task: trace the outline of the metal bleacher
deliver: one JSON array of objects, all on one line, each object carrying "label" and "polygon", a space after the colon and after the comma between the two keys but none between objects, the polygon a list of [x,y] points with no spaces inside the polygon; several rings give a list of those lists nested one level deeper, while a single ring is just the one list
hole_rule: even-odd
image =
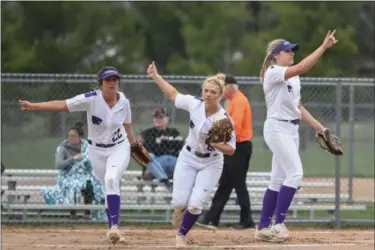
[{"label": "metal bleacher", "polygon": [[[69,212],[74,210],[79,214],[86,210],[104,210],[104,204],[95,204],[85,205],[79,198],[76,204],[68,205],[49,205],[45,203],[42,194],[43,188],[55,186],[56,182],[56,176],[57,170],[29,169],[6,169],[2,177],[2,189],[4,193],[2,197],[2,223],[13,222],[20,222],[25,223],[34,222],[80,222],[76,218],[72,221]],[[141,171],[126,171],[121,181],[121,216],[130,222],[139,223],[169,223],[171,215],[171,191],[163,184],[153,181],[147,181],[140,179]],[[317,219],[316,211],[324,211],[331,215],[335,208],[334,182],[330,181],[323,182],[315,181],[307,181],[302,183],[290,207],[291,218],[297,219],[304,215],[310,221]],[[250,196],[252,212],[260,212],[263,193],[267,187],[270,176],[269,172],[249,172],[247,176],[248,191]],[[233,191],[224,210],[222,221],[233,222],[239,211],[239,207],[236,203],[236,196]],[[366,205],[349,205],[344,203],[340,206],[340,210],[366,210]],[[348,199],[348,194],[341,194],[340,200],[344,202]],[[207,204],[207,208],[211,204],[209,199]]]}]

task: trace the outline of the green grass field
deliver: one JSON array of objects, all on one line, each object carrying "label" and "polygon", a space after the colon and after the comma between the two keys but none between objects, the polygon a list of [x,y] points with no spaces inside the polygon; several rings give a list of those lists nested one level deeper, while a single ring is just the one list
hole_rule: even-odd
[{"label": "green grass field", "polygon": [[[25,139],[16,140],[2,144],[2,161],[7,168],[31,168],[54,169],[54,156],[57,145],[61,142],[61,138],[42,138],[44,137],[30,138],[26,137]],[[304,175],[311,177],[327,177],[334,176],[335,172],[335,157],[328,153],[319,149],[315,141],[312,140],[307,143],[306,149],[300,153],[304,168]],[[370,130],[367,131],[362,128],[356,132],[356,138],[354,150],[354,175],[357,177],[374,177],[374,141],[371,137],[366,140],[366,137],[373,136],[373,126],[372,128],[372,135]],[[250,165],[250,171],[270,171],[271,167],[271,152],[264,147],[263,137],[257,136],[253,138],[254,150]],[[349,164],[349,144],[347,138],[347,126],[342,125],[341,138],[345,155],[340,158],[342,176],[347,176]],[[187,135],[187,129],[186,124],[180,124],[173,126],[180,130],[183,135]],[[148,126],[143,125],[134,125],[135,134]],[[133,162],[131,162],[129,169],[141,169]]]}]

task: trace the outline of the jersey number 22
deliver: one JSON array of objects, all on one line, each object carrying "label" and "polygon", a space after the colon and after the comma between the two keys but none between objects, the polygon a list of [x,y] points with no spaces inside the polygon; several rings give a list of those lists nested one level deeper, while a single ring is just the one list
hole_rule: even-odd
[{"label": "jersey number 22", "polygon": [[120,134],[121,131],[119,127],[114,133],[114,134],[112,138],[113,143],[114,142],[121,138],[122,136],[121,132]]}]

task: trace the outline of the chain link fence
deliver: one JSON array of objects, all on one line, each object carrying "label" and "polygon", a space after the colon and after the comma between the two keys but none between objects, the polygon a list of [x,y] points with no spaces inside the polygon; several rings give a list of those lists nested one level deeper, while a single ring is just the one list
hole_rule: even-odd
[{"label": "chain link fence", "polygon": [[[291,219],[313,221],[325,218],[332,220],[332,212],[336,212],[336,220],[355,219],[373,220],[374,204],[374,79],[338,78],[301,78],[302,88],[302,102],[313,116],[340,136],[344,151],[344,157],[337,158],[319,149],[315,141],[315,131],[303,124],[300,128],[300,152],[304,168],[304,184],[300,192],[301,199],[296,199],[294,206],[307,207],[307,209],[294,210]],[[1,78],[1,89],[2,161],[6,169],[5,173],[13,171],[14,175],[27,168],[29,178],[18,181],[17,185],[32,186],[54,185],[55,167],[54,157],[57,146],[66,139],[69,126],[79,120],[86,122],[86,113],[54,113],[48,112],[20,113],[18,103],[19,99],[32,101],[63,100],[91,90],[96,86],[96,76],[85,74],[16,74],[2,73]],[[187,136],[189,119],[188,113],[177,109],[145,75],[124,75],[121,81],[121,89],[130,101],[133,115],[133,130],[138,135],[147,128],[153,127],[153,110],[158,107],[165,107],[170,115],[170,127],[176,128],[183,138]],[[271,154],[262,137],[262,129],[266,114],[266,110],[262,87],[257,77],[237,77],[240,89],[248,98],[251,103],[254,135],[253,139],[254,151],[251,161],[249,179],[249,191],[254,211],[261,205],[261,195],[265,188],[271,165]],[[201,85],[206,77],[200,76],[165,76],[180,92],[200,96]],[[168,222],[169,210],[155,208],[156,213],[163,213],[163,219],[149,221]],[[28,203],[43,204],[45,200],[39,195],[29,197]],[[141,206],[138,195],[124,192],[124,197],[132,197],[135,205]],[[225,218],[230,222],[238,211],[229,207]],[[132,161],[127,170],[139,172],[139,167]],[[124,176],[124,184],[129,183],[140,176]],[[35,174],[44,172],[51,177],[50,181],[45,181],[41,175]],[[350,208],[352,204],[366,207],[357,207],[361,215],[357,218],[356,207]],[[151,185],[146,190],[151,193],[159,188]],[[7,189],[7,185],[3,176],[2,188]],[[148,217],[141,214],[137,223]],[[315,205],[332,207],[316,209]],[[7,202],[6,194],[2,199],[3,203]],[[168,204],[164,198],[161,204]],[[124,203],[133,204],[127,199]],[[343,211],[337,209],[340,204]],[[134,183],[134,189],[139,184]],[[234,198],[233,205],[237,202]]]}]

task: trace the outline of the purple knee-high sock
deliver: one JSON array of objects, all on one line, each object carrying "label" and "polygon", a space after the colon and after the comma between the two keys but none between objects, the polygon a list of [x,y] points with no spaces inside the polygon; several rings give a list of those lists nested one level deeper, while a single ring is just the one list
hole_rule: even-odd
[{"label": "purple knee-high sock", "polygon": [[108,228],[110,229],[112,225],[110,215],[108,209],[108,208],[105,209],[106,211],[108,222]]},{"label": "purple knee-high sock", "polygon": [[186,235],[190,230],[193,226],[197,220],[199,216],[200,215],[196,215],[192,214],[187,210],[185,213],[181,226],[179,230],[179,234],[186,236]]},{"label": "purple knee-high sock", "polygon": [[107,195],[108,214],[109,218],[110,226],[117,225],[117,226],[119,225],[119,221],[120,203],[120,196],[118,195]]},{"label": "purple knee-high sock", "polygon": [[279,192],[269,189],[267,189],[264,195],[263,200],[261,215],[260,222],[258,226],[259,231],[260,230],[269,226],[271,222],[273,214],[275,210]]},{"label": "purple knee-high sock", "polygon": [[275,224],[279,224],[284,222],[287,213],[290,205],[296,192],[296,188],[285,186],[283,185],[280,190],[279,193],[276,206],[275,223]]}]

